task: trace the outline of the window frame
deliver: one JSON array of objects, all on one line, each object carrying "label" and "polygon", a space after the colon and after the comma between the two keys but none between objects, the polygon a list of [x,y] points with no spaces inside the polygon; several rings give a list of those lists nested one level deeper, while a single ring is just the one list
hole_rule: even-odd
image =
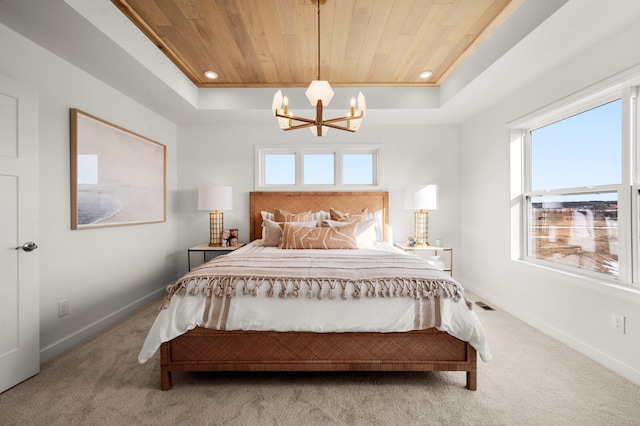
[{"label": "window frame", "polygon": [[[604,82],[597,87],[590,88],[508,124],[511,155],[511,186],[512,212],[511,219],[512,260],[523,262],[573,276],[587,278],[596,282],[640,290],[640,263],[638,258],[640,219],[640,188],[638,184],[640,180],[640,153],[637,128],[640,118],[637,105],[637,90],[636,85],[640,84],[640,78],[636,77],[625,82]],[[622,99],[621,136],[621,184],[531,191],[531,132],[545,126],[608,103],[617,99]],[[577,195],[584,193],[613,192],[617,192],[618,200],[618,254],[619,276],[615,276],[548,261],[529,256],[531,246],[530,229],[531,199],[536,196],[557,195]]]},{"label": "window frame", "polygon": [[[382,178],[381,174],[382,148],[381,144],[356,145],[352,144],[349,145],[319,145],[315,146],[299,145],[255,145],[255,191],[290,191],[311,190],[316,191],[331,190],[335,191],[380,190]],[[334,154],[334,184],[304,184],[304,158],[305,154]],[[281,184],[265,184],[265,156],[275,154],[295,154],[295,185]],[[343,164],[342,157],[346,154],[372,154],[372,174],[373,184],[343,184]]]}]

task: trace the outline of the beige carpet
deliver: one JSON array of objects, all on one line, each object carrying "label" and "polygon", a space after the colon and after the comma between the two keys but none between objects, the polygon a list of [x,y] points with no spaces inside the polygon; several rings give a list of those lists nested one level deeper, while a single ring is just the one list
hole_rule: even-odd
[{"label": "beige carpet", "polygon": [[0,395],[0,425],[303,425],[465,425],[640,425],[640,387],[617,375],[505,313],[475,308],[488,334],[494,357],[490,364],[479,362],[478,392],[465,390],[463,373],[174,373],[174,388],[166,393],[159,390],[159,354],[144,365],[137,364],[137,354],[160,304],[156,302],[87,342],[44,364],[40,374]]}]

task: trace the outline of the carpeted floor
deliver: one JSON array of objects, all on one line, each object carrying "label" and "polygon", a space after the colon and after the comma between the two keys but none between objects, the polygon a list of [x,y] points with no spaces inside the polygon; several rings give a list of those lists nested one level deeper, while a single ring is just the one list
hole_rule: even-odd
[{"label": "carpeted floor", "polygon": [[159,355],[143,365],[137,363],[137,354],[159,307],[159,300],[85,343],[44,364],[40,374],[0,395],[0,424],[7,425],[350,425],[640,425],[640,387],[505,313],[475,308],[489,337],[494,360],[486,364],[479,361],[478,392],[465,390],[465,373],[174,373],[174,388],[166,393],[159,390]]}]

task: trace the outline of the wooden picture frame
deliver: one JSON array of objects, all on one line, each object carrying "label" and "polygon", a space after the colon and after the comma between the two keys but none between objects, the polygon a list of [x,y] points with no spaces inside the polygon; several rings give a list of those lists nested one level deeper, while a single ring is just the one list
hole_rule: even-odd
[{"label": "wooden picture frame", "polygon": [[77,109],[70,109],[71,144],[71,229],[76,230],[91,228],[118,226],[162,222],[166,222],[166,146]]}]

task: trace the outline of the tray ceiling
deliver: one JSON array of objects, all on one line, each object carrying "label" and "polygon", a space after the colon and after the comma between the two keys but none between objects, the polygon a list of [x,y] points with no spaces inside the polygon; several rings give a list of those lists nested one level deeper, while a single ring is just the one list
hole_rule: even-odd
[{"label": "tray ceiling", "polygon": [[[149,37],[197,87],[306,87],[310,81],[317,78],[317,21],[316,6],[314,0],[111,0],[115,5]],[[439,86],[506,18],[523,0],[328,0],[321,8],[321,78],[329,80],[332,86],[353,86],[420,87]],[[220,75],[217,80],[209,80],[203,75],[208,69]],[[417,74],[427,70],[433,73],[429,79],[420,79]]]}]

